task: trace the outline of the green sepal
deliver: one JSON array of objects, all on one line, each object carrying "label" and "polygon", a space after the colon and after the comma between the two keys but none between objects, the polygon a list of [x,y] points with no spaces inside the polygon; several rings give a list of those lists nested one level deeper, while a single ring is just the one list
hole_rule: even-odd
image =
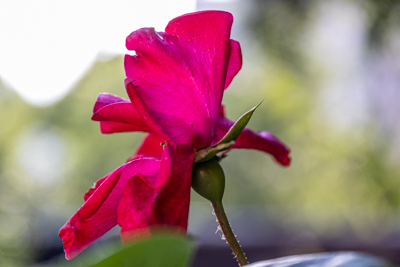
[{"label": "green sepal", "polygon": [[257,107],[264,101],[263,99],[260,103],[245,113],[240,117],[228,131],[222,139],[217,143],[213,146],[216,146],[223,143],[227,143],[233,140],[236,140],[239,136],[248,123],[250,119]]},{"label": "green sepal", "polygon": [[194,156],[194,163],[198,163],[207,161],[211,159],[218,153],[226,150],[230,148],[234,143],[248,123],[251,117],[256,109],[264,100],[263,99],[260,103],[242,115],[232,126],[221,140],[217,143],[212,146],[206,148],[201,150],[197,151]]},{"label": "green sepal", "polygon": [[230,148],[235,142],[236,141],[231,141],[227,143],[222,143],[217,145],[211,146],[201,150],[197,151],[194,156],[194,161],[195,163],[199,163],[207,161],[211,159],[218,153],[226,150]]}]

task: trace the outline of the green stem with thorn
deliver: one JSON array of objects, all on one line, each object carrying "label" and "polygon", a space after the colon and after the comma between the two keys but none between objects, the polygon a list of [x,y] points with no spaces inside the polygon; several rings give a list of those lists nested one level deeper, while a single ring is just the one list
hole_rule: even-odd
[{"label": "green stem with thorn", "polygon": [[225,212],[221,201],[215,201],[211,203],[214,209],[214,212],[220,225],[222,231],[235,256],[240,266],[245,266],[243,265],[249,264],[248,263],[247,259],[232,230],[229,222]]},{"label": "green stem with thorn", "polygon": [[219,158],[215,157],[206,161],[193,164],[192,177],[192,188],[203,197],[210,201],[214,209],[214,212],[220,225],[220,227],[240,266],[248,264],[247,259],[233,232],[223,207],[222,202],[225,186],[225,176],[222,168],[218,162]]}]

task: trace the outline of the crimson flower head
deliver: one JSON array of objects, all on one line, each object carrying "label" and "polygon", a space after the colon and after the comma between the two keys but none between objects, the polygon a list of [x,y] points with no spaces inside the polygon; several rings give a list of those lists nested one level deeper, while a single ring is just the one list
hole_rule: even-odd
[{"label": "crimson flower head", "polygon": [[[123,244],[141,236],[147,236],[155,227],[171,227],[182,233],[186,233],[190,199],[192,167],[195,153],[217,143],[228,131],[234,122],[226,118],[221,105],[223,93],[242,66],[242,58],[240,46],[237,41],[230,39],[230,34],[233,18],[230,13],[219,11],[201,11],[180,16],[170,21],[164,32],[157,32],[152,28],[143,28],[133,32],[126,39],[126,48],[135,51],[137,55],[125,55],[126,80],[125,85],[129,100],[105,93],[99,95],[94,107],[93,120],[100,121],[101,133],[111,133],[133,131],[140,131],[148,133],[135,154],[126,163],[96,182],[92,188],[84,195],[85,202],[82,206],[61,229],[59,234],[63,241],[66,258],[72,259],[93,242],[117,224],[121,227],[121,237]],[[265,131],[257,133],[245,128],[230,148],[248,148],[260,150],[271,154],[281,165],[290,165],[289,149],[271,134]]]}]

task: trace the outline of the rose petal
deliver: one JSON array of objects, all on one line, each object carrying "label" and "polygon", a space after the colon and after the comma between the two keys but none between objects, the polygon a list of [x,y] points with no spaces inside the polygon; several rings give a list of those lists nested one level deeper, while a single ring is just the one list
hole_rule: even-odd
[{"label": "rose petal", "polygon": [[[141,115],[144,121],[152,130],[154,132],[163,138],[167,140],[169,140],[170,139],[168,135],[164,133],[163,129],[162,128],[154,118],[139,94],[138,94],[137,90],[138,86],[135,86],[133,83],[134,80],[131,78],[126,78],[124,82],[125,82],[125,86],[128,94],[134,106],[138,111]],[[173,127],[173,125],[170,126]]]},{"label": "rose petal", "polygon": [[142,131],[147,131],[142,128],[135,125],[123,123],[107,121],[100,121],[100,127],[101,133],[106,134],[116,133],[123,132]]},{"label": "rose petal", "polygon": [[122,195],[122,191],[129,178],[133,177],[139,174],[152,176],[158,172],[160,164],[158,160],[150,158],[140,158],[123,165],[110,174],[91,195],[81,207],[60,230],[59,235],[63,240],[65,254],[67,259],[72,259],[93,242],[117,224],[117,208]]},{"label": "rose petal", "polygon": [[[134,102],[138,95],[151,116],[161,128],[163,133],[170,137],[173,142],[180,143],[192,144],[195,149],[207,147],[212,141],[221,103],[223,91],[226,81],[231,42],[229,38],[231,26],[233,20],[232,15],[226,12],[214,11],[190,13],[171,21],[166,28],[166,33],[158,33],[152,28],[144,28],[134,32],[127,38],[126,43],[127,48],[136,51],[137,56],[125,55],[125,68],[127,77],[132,78],[133,87],[136,94],[128,94],[136,109],[140,109]],[[158,130],[152,129],[155,133],[161,134]]]},{"label": "rose petal", "polygon": [[121,240],[125,245],[135,239],[149,235],[149,219],[153,203],[155,198],[154,189],[148,185],[143,178],[139,176],[130,178],[124,189],[123,196],[118,207],[118,223],[121,227]]},{"label": "rose petal", "polygon": [[151,225],[158,225],[178,227],[181,232],[186,233],[188,219],[191,185],[191,176],[193,161],[193,156],[194,152],[190,145],[167,145],[162,154],[161,160],[160,173],[155,187],[156,197],[154,204],[152,207],[150,222]]},{"label": "rose petal", "polygon": [[123,195],[118,208],[118,223],[121,227],[121,238],[124,244],[133,240],[150,234],[150,226],[157,227],[172,226],[180,232],[186,232],[190,198],[191,175],[193,160],[193,150],[191,146],[187,145],[167,145],[161,156],[161,163],[159,173],[157,179],[153,178],[152,183],[140,176],[136,176],[130,179],[124,189]]},{"label": "rose petal", "polygon": [[[94,113],[91,119],[95,121],[100,121],[101,131],[104,133],[109,133],[125,131],[142,131],[147,132],[151,131],[151,130],[144,121],[141,116],[136,110],[130,101],[122,99],[116,96],[109,94],[99,94],[96,102],[94,106]],[[110,123],[103,123],[108,122]]]},{"label": "rose petal", "polygon": [[229,60],[226,78],[224,87],[225,89],[229,86],[233,79],[240,70],[242,66],[242,55],[241,50],[240,43],[236,41],[231,39],[230,42],[230,51]]},{"label": "rose petal", "polygon": [[106,93],[100,93],[97,97],[93,110],[93,113],[95,113],[101,108],[107,105],[115,103],[126,103],[131,101],[124,99],[112,94]]},{"label": "rose petal", "polygon": [[97,189],[104,181],[110,174],[107,174],[107,175],[101,178],[93,184],[94,185],[90,188],[89,189],[84,195],[84,201],[86,201]]},{"label": "rose petal", "polygon": [[[255,132],[246,127],[239,136],[231,148],[240,148],[255,149],[263,151],[268,153],[274,156],[275,160],[281,164],[285,166],[290,165],[290,149],[285,146],[282,142],[270,133],[266,131],[263,131],[259,133],[255,133]],[[220,115],[217,126],[217,133],[213,143],[217,143],[226,133],[234,123],[234,122]]]}]

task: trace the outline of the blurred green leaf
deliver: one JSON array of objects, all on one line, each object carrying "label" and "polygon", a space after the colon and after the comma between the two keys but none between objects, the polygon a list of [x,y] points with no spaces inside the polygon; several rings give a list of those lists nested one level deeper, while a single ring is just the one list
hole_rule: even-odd
[{"label": "blurred green leaf", "polygon": [[126,266],[135,267],[180,267],[187,266],[190,260],[193,250],[193,244],[187,239],[174,236],[157,236],[144,240],[127,247],[99,263],[91,266],[96,267],[104,267],[115,266],[122,267]]}]

